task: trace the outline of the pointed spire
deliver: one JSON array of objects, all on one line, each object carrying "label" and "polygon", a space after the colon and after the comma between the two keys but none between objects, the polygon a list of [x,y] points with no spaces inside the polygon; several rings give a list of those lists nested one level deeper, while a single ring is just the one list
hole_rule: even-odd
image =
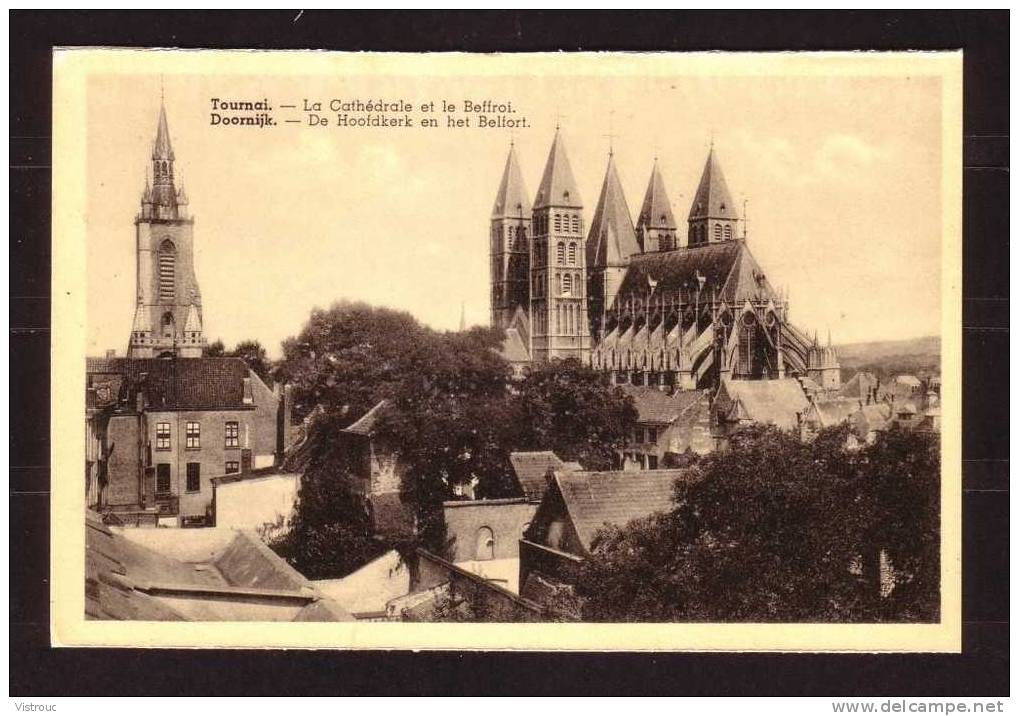
[{"label": "pointed spire", "polygon": [[673,230],[677,228],[662,176],[660,172],[658,162],[656,157],[638,220],[638,234],[640,229],[656,229]]},{"label": "pointed spire", "polygon": [[582,202],[566,153],[565,145],[561,133],[557,128],[535,201],[535,208],[542,208],[551,206],[571,208],[582,208]]},{"label": "pointed spire", "polygon": [[164,160],[173,161],[174,157],[168,127],[165,105],[161,99],[161,104],[156,138],[153,148],[152,158],[155,160]]},{"label": "pointed spire", "polygon": [[640,252],[630,214],[616,168],[613,155],[610,154],[603,184],[586,244],[588,267],[625,265],[631,256]]},{"label": "pointed spire", "polygon": [[510,148],[492,212],[492,218],[529,217],[531,212],[531,204],[523,181],[523,177],[518,162],[514,143],[511,142]]},{"label": "pointed spire", "polygon": [[709,152],[701,178],[689,212],[688,220],[693,220],[706,218],[738,220],[738,216],[715,153],[712,139],[712,146]]}]

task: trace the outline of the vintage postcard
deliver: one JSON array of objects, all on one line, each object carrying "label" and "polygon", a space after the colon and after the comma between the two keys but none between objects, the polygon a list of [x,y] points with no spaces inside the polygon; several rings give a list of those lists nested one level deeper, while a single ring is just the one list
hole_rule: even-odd
[{"label": "vintage postcard", "polygon": [[65,48],[54,53],[52,638],[54,645],[272,647],[349,649],[958,651],[960,647],[961,53],[705,53],[401,54]]}]

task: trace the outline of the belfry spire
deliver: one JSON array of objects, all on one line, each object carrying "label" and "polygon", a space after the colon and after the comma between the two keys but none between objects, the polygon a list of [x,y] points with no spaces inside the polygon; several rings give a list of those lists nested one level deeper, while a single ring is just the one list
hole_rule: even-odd
[{"label": "belfry spire", "polygon": [[710,243],[732,240],[736,238],[736,227],[739,217],[717,158],[712,138],[712,143],[697,190],[693,199],[688,217],[688,245],[692,247]]},{"label": "belfry spire", "polygon": [[610,266],[621,266],[627,264],[631,256],[640,252],[631,217],[615,164],[614,157],[610,152],[599,200],[595,211],[587,241],[587,261],[589,267]]}]

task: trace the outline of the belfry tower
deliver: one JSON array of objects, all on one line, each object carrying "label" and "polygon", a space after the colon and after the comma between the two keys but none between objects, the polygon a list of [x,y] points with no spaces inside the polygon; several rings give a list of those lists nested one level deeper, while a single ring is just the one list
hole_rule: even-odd
[{"label": "belfry tower", "polygon": [[525,188],[514,145],[511,144],[502,178],[492,211],[490,243],[491,273],[491,326],[507,328],[519,306],[526,314],[529,306],[529,282],[531,218],[531,203]]},{"label": "belfry tower", "polygon": [[128,350],[128,357],[201,357],[205,343],[203,334],[201,298],[193,262],[193,219],[187,215],[187,199],[183,186],[177,187],[174,176],[174,153],[171,144],[165,108],[161,103],[156,136],[152,151],[151,186],[147,177],[141,200],[141,210],[135,219],[136,233],[136,308]]},{"label": "belfry tower", "polygon": [[586,283],[586,258],[581,198],[568,160],[562,136],[557,128],[532,211],[531,310],[531,358],[539,362],[573,357],[585,364],[588,360],[590,352]]}]

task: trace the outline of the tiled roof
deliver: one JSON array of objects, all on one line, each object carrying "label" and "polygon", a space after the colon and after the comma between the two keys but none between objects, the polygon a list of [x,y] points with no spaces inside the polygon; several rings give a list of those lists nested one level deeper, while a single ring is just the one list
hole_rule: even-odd
[{"label": "tiled roof", "polygon": [[692,220],[704,218],[737,219],[738,216],[713,148],[709,152],[699,185],[692,203],[688,219]]},{"label": "tiled roof", "polygon": [[580,208],[583,204],[566,153],[565,145],[561,134],[557,128],[534,204],[535,209],[551,206],[573,208]]},{"label": "tiled roof", "polygon": [[794,428],[797,424],[797,413],[803,413],[809,404],[799,382],[791,378],[773,380],[733,380],[725,379],[719,389],[721,401],[717,400],[718,408],[726,409],[731,405],[741,412],[733,417],[763,424],[773,424],[784,429]]},{"label": "tiled roof", "polygon": [[705,398],[703,392],[694,390],[684,391],[677,391],[671,395],[654,387],[642,386],[623,385],[621,390],[633,399],[638,415],[638,422],[642,423],[665,424],[672,424],[687,410]]},{"label": "tiled roof", "polygon": [[528,499],[540,499],[547,486],[546,476],[550,470],[570,470],[575,463],[564,463],[553,451],[537,451],[531,452],[519,451],[510,453],[510,461],[515,473],[522,492]]},{"label": "tiled roof", "polygon": [[349,426],[345,428],[343,432],[366,436],[372,435],[383,409],[388,405],[388,401],[382,400],[372,408],[359,419]]},{"label": "tiled roof", "polygon": [[651,175],[638,219],[638,227],[645,227],[651,229],[662,229],[669,230],[677,228],[676,224],[657,160],[655,160]]},{"label": "tiled roof", "polygon": [[240,358],[154,358],[149,359],[127,358],[86,358],[87,379],[90,386],[109,381],[109,376],[120,376],[132,391],[139,390],[145,394],[147,407],[154,410],[165,409],[182,409],[199,410],[252,408],[251,404],[244,404],[244,378],[257,379]]},{"label": "tiled roof", "polygon": [[631,256],[640,252],[630,213],[612,155],[610,155],[603,184],[586,243],[587,261],[588,267],[610,266],[625,266]]},{"label": "tiled roof", "polygon": [[516,217],[529,219],[531,212],[531,204],[526,190],[514,147],[511,145],[497,195],[492,212],[492,218],[509,218]]},{"label": "tiled roof", "polygon": [[740,304],[747,299],[770,299],[777,296],[743,240],[733,240],[694,247],[686,247],[668,251],[645,253],[633,257],[620,289],[619,296],[635,293],[642,296],[647,294],[649,286],[648,277],[657,283],[656,291],[663,293],[683,292],[684,297],[691,297],[699,284],[698,277],[705,278],[701,296],[707,300],[714,292],[731,306]]},{"label": "tiled roof", "polygon": [[854,413],[851,420],[858,437],[865,438],[869,432],[884,429],[892,417],[892,409],[888,404],[878,403],[864,406]]},{"label": "tiled roof", "polygon": [[567,473],[557,472],[555,478],[574,528],[585,549],[590,550],[595,534],[607,524],[623,526],[632,520],[645,517],[653,513],[668,511],[673,507],[673,485],[678,480],[688,478],[691,473],[687,470],[648,470],[646,471],[578,472]]}]

